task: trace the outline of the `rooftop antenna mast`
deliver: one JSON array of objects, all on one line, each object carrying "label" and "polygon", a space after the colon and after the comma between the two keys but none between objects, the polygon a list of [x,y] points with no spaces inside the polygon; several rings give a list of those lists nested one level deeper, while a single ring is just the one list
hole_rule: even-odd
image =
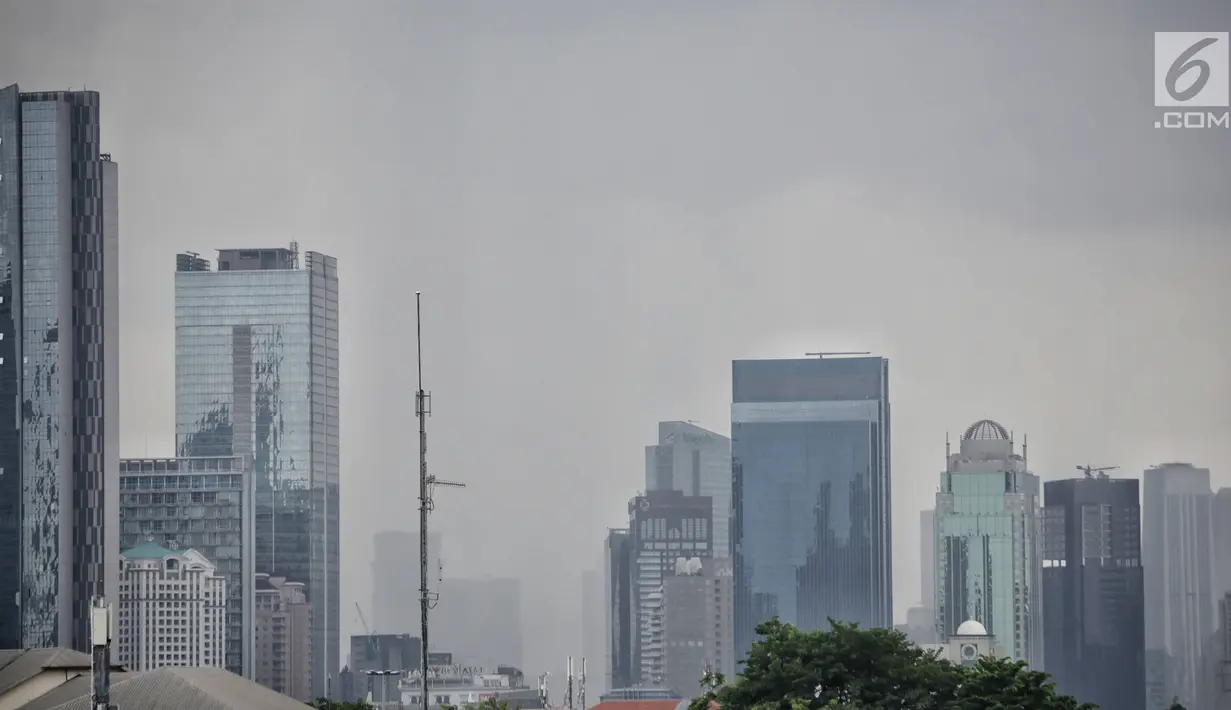
[{"label": "rooftop antenna mast", "polygon": [[549,672],[545,672],[538,676],[538,692],[541,708],[550,708],[549,702],[548,683]]},{"label": "rooftop antenna mast", "polygon": [[580,673],[578,685],[578,694],[579,700],[578,704],[581,710],[585,710],[587,709],[585,688],[587,667],[586,658],[582,657],[581,662]]},{"label": "rooftop antenna mast", "polygon": [[421,292],[416,291],[416,330],[418,385],[416,393],[416,415],[419,421],[420,458],[419,484],[420,516],[420,565],[421,587],[420,591],[421,623],[421,690],[424,710],[430,707],[428,690],[429,680],[429,612],[435,605],[439,595],[430,592],[428,577],[428,516],[434,508],[432,495],[435,486],[464,487],[463,483],[440,480],[428,474],[426,455],[427,449],[426,419],[430,414],[431,395],[423,389],[423,377],[421,311]]},{"label": "rooftop antenna mast", "polygon": [[566,691],[564,707],[570,710],[574,710],[573,700],[574,684],[574,674],[573,657],[568,655],[566,668],[567,678]]}]

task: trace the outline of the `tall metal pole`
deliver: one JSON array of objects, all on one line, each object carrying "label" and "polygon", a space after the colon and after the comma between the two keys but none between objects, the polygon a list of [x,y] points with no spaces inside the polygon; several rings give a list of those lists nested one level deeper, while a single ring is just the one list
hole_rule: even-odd
[{"label": "tall metal pole", "polygon": [[421,670],[422,676],[421,681],[423,710],[429,710],[428,680],[429,664],[429,612],[437,596],[430,592],[428,580],[428,515],[434,509],[433,492],[436,485],[461,488],[466,487],[464,483],[442,480],[428,474],[426,457],[427,443],[425,421],[430,414],[430,395],[423,390],[422,361],[422,335],[420,302],[421,292],[416,291],[416,331],[418,370],[418,387],[416,395],[416,413],[419,418],[420,452],[420,561],[421,583],[420,595],[421,615],[421,651],[422,659]]},{"label": "tall metal pole", "polygon": [[422,360],[421,311],[420,302],[421,292],[416,291],[416,328],[418,383],[416,397],[416,413],[419,419],[420,459],[419,484],[420,492],[420,561],[421,583],[420,595],[421,617],[421,673],[422,709],[426,710],[430,707],[428,690],[429,648],[428,638],[429,622],[428,539],[429,488],[426,455],[427,448],[426,417],[429,412],[429,400],[423,388]]}]

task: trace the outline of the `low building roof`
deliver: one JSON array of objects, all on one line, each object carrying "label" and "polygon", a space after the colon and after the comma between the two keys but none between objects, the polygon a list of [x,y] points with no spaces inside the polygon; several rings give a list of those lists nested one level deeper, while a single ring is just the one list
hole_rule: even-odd
[{"label": "low building roof", "polygon": [[65,648],[0,650],[0,696],[46,670],[71,670],[89,672],[92,661],[89,655]]},{"label": "low building roof", "polygon": [[[219,668],[199,667],[165,667],[140,673],[114,673],[111,679],[111,703],[124,710],[237,710],[304,710],[304,703]],[[68,682],[23,706],[18,710],[90,710],[91,681],[88,674]]]}]

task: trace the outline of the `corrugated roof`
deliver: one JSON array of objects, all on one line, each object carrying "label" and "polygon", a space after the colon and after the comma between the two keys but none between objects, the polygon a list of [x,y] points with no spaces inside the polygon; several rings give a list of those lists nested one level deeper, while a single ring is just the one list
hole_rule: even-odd
[{"label": "corrugated roof", "polygon": [[[122,673],[112,675],[111,702],[124,710],[248,710],[304,710],[305,704],[219,668],[189,667],[165,667],[155,670],[132,674]],[[90,679],[86,676],[74,680],[24,706],[19,710],[90,710]]]},{"label": "corrugated roof", "polygon": [[48,669],[83,670],[89,671],[91,664],[90,656],[70,649],[60,648],[0,650],[0,694],[6,693],[14,688]]}]

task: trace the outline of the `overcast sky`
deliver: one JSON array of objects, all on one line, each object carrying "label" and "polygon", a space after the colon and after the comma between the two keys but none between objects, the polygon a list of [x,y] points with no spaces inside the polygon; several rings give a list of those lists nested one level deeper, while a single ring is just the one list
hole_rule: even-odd
[{"label": "overcast sky", "polygon": [[943,464],[945,435],[986,416],[1029,438],[1031,466],[1046,479],[1073,476],[1075,464],[1118,465],[1131,476],[1150,464],[1182,459],[1212,468],[1218,485],[1231,485],[1231,310],[1231,130],[1155,130],[1152,85],[1154,30],[1231,30],[1231,6],[1225,0],[888,3],[683,1],[310,2],[303,0],[0,0],[0,84],[38,90],[88,87],[102,92],[104,146],[121,166],[123,456],[173,453],[173,254],[185,250],[288,244],[338,256],[342,282],[343,633],[359,632],[352,602],[370,605],[371,534],[416,523],[413,290],[424,291],[426,385],[434,392],[429,458],[433,472],[471,487],[437,494],[447,576],[516,575],[524,579],[526,669],[562,671],[565,654],[579,654],[580,572],[598,565],[605,528],[626,521],[626,500],[644,485],[644,451],[661,419],[690,419],[728,433],[731,358],[800,356],[808,350],[870,350],[891,358],[896,615],[919,601],[918,510],[930,506]]}]

